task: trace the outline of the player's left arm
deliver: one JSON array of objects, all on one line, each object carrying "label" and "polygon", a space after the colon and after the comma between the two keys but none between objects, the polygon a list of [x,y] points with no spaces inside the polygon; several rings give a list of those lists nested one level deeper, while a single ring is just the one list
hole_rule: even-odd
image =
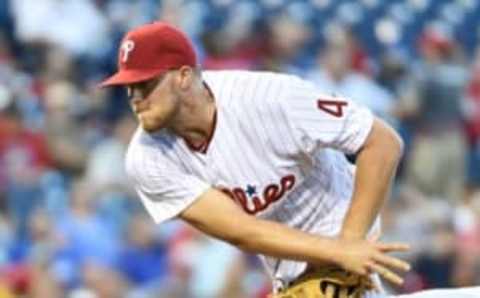
[{"label": "player's left arm", "polygon": [[356,164],[357,168],[353,196],[351,204],[344,221],[341,232],[342,237],[353,239],[364,238],[370,229],[391,189],[392,182],[396,173],[396,169],[403,152],[403,143],[401,139],[395,131],[383,121],[376,118],[373,123],[372,128],[364,144],[361,149],[357,154]]},{"label": "player's left arm", "polygon": [[341,235],[352,238],[364,238],[369,231],[381,208],[389,192],[396,168],[402,154],[403,144],[400,138],[394,130],[381,120],[377,118],[365,107],[346,97],[322,94],[312,83],[293,77],[285,83],[285,95],[280,102],[280,111],[285,117],[286,121],[292,128],[292,132],[298,144],[299,152],[313,158],[325,148],[331,148],[344,153],[357,155],[356,163],[357,167],[354,186],[352,202],[343,223]]}]

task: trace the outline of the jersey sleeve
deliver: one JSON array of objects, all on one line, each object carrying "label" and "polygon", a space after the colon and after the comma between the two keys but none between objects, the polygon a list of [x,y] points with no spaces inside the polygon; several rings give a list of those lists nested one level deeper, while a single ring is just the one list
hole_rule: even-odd
[{"label": "jersey sleeve", "polygon": [[170,161],[161,158],[160,154],[143,150],[132,157],[133,154],[128,154],[126,166],[127,173],[138,195],[146,209],[156,223],[159,223],[174,218],[189,206],[206,191],[211,187],[209,184],[193,175],[184,172]]},{"label": "jersey sleeve", "polygon": [[281,101],[281,107],[289,122],[294,135],[302,149],[312,154],[320,148],[332,148],[348,154],[353,154],[359,151],[366,139],[372,127],[374,118],[373,114],[365,107],[358,104],[347,98],[339,96],[322,94],[313,84],[296,77],[290,77],[288,91]]}]

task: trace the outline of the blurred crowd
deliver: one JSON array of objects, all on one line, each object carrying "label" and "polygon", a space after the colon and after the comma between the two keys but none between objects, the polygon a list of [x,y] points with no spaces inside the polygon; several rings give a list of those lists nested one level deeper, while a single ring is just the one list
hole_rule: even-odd
[{"label": "blurred crowd", "polygon": [[193,38],[203,69],[243,69],[288,72],[313,81],[324,92],[344,95],[367,106],[396,129],[404,139],[406,148],[392,195],[383,214],[383,240],[408,241],[414,248],[404,257],[414,265],[402,288],[392,288],[392,292],[405,293],[427,288],[480,285],[480,49],[480,2],[473,0],[331,0],[134,0],[0,0],[0,298],[21,297],[117,298],[190,297],[200,298],[229,297],[264,297],[269,291],[269,280],[255,256],[244,254],[230,246],[207,237],[175,220],[158,226],[148,218],[125,177],[123,158],[130,136],[136,127],[122,89],[101,90],[95,84],[116,69],[116,51],[122,35],[132,27],[155,20],[165,20],[180,27]]}]

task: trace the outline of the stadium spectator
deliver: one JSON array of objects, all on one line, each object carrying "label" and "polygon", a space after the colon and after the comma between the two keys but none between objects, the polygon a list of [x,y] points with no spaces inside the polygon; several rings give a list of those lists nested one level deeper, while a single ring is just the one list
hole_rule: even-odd
[{"label": "stadium spectator", "polygon": [[464,114],[466,115],[466,129],[468,140],[469,149],[468,164],[468,179],[473,188],[480,188],[480,48],[476,50],[476,51],[472,65],[471,75],[471,79],[467,87],[466,101]]},{"label": "stadium spectator", "polygon": [[280,13],[268,19],[264,36],[265,45],[261,55],[259,68],[261,69],[280,72],[301,73],[301,70],[297,68],[296,63],[299,58],[302,49],[306,44],[312,33],[306,23],[301,20],[297,19],[286,13]]},{"label": "stadium spectator", "polygon": [[119,235],[115,233],[116,229],[108,225],[106,221],[97,214],[95,196],[95,189],[92,189],[84,180],[78,179],[73,182],[70,198],[70,209],[60,218],[56,219],[55,226],[56,233],[58,233],[61,244],[52,265],[55,276],[64,285],[68,287],[75,286],[82,282],[82,270],[87,264],[91,264],[95,268],[99,267],[108,269],[116,264],[120,247]]},{"label": "stadium spectator", "polygon": [[24,239],[26,231],[28,218],[33,210],[40,204],[42,199],[39,189],[39,180],[52,164],[51,159],[51,155],[47,148],[46,140],[42,134],[32,131],[23,125],[22,119],[14,98],[10,98],[3,108],[0,112],[0,188],[6,198],[10,218],[13,220],[16,227],[16,236]]},{"label": "stadium spectator", "polygon": [[377,115],[391,122],[393,122],[391,113],[393,109],[393,97],[387,90],[380,86],[369,77],[364,74],[354,70],[352,61],[353,51],[352,47],[346,33],[330,37],[327,41],[326,47],[320,53],[317,68],[308,74],[308,78],[317,85],[319,89],[324,91],[333,95],[348,97],[367,106]]},{"label": "stadium spectator", "polygon": [[50,152],[52,152],[56,168],[66,173],[71,174],[81,173],[84,169],[87,157],[87,153],[86,138],[85,134],[86,128],[79,123],[74,114],[75,101],[79,95],[77,87],[71,82],[66,80],[52,82],[46,86],[44,99],[45,113],[45,134],[47,138]]},{"label": "stadium spectator", "polygon": [[119,259],[119,269],[133,288],[132,292],[132,297],[139,297],[152,296],[161,293],[163,288],[167,287],[166,282],[169,273],[168,244],[165,240],[158,237],[155,232],[155,226],[152,226],[148,218],[143,212],[132,216],[128,227],[127,240]]},{"label": "stadium spectator", "polygon": [[452,38],[447,32],[438,27],[433,26],[426,28],[420,40],[421,61],[415,70],[410,89],[403,95],[403,117],[413,122],[416,128],[406,172],[408,181],[430,196],[434,196],[449,200],[453,203],[463,199],[466,177],[465,173],[466,145],[462,121],[463,117],[461,109],[465,85],[467,81],[467,73],[465,67],[456,60],[455,53],[456,47]]}]

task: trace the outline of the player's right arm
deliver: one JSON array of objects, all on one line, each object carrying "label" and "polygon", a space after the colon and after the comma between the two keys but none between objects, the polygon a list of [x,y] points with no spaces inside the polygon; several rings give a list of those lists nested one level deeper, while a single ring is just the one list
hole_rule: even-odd
[{"label": "player's right arm", "polygon": [[329,264],[334,264],[352,272],[363,275],[375,271],[375,268],[382,268],[382,272],[377,272],[392,283],[400,284],[403,280],[393,270],[407,271],[410,265],[399,259],[387,255],[388,252],[397,251],[403,251],[407,249],[407,245],[396,243],[389,244],[359,240],[350,240],[321,237],[290,228],[285,225],[275,222],[263,220],[247,214],[227,196],[218,190],[211,188],[205,192],[189,206],[179,214],[179,217],[198,229],[211,236],[229,243],[245,251],[285,259],[304,261],[314,265]]}]

